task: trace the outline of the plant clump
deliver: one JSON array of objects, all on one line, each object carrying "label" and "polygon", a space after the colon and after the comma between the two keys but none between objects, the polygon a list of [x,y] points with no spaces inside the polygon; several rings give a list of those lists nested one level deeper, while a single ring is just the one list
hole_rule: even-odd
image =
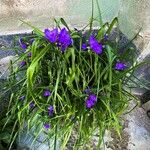
[{"label": "plant clump", "polygon": [[[10,119],[15,120],[14,129],[12,135],[19,135],[25,124],[27,123],[28,130],[34,126],[36,129],[36,139],[42,130],[47,136],[48,139],[55,138],[55,145],[57,139],[61,139],[61,149],[64,149],[74,129],[77,131],[77,138],[73,147],[79,147],[83,145],[89,145],[91,148],[90,141],[95,132],[97,133],[99,140],[97,147],[100,148],[103,138],[106,129],[115,129],[119,135],[121,127],[120,117],[126,109],[130,99],[134,97],[127,89],[128,87],[127,81],[129,80],[137,66],[138,66],[133,59],[133,55],[129,55],[133,50],[128,47],[121,54],[117,42],[115,43],[108,40],[115,21],[117,23],[116,17],[111,24],[107,23],[98,29],[95,34],[92,29],[86,31],[70,29],[63,19],[63,28],[58,24],[53,30],[45,29],[44,32],[34,27],[32,38],[24,37],[19,40],[20,46],[22,49],[18,59],[14,64],[18,63],[18,67],[13,67],[12,73],[9,77],[15,86],[16,88],[12,90],[10,105],[7,115],[8,120]],[[21,72],[21,77],[18,76]]]}]

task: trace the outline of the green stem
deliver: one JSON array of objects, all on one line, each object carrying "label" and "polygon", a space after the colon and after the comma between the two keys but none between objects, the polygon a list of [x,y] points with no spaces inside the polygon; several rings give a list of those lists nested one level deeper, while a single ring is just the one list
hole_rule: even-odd
[{"label": "green stem", "polygon": [[94,4],[93,0],[92,1],[92,13],[90,21],[90,26],[89,35],[89,37],[92,31],[93,21],[94,9]]},{"label": "green stem", "polygon": [[102,17],[101,12],[100,6],[99,5],[98,0],[96,0],[98,10],[99,16],[99,20],[101,28],[103,25]]},{"label": "green stem", "polygon": [[57,125],[56,125],[55,129],[55,133],[54,146],[54,150],[58,149],[57,148]]}]

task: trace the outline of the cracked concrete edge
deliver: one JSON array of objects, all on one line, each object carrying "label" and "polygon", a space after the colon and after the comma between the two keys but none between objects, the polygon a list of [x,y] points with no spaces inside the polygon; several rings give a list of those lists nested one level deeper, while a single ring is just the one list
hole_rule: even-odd
[{"label": "cracked concrete edge", "polygon": [[142,105],[142,107],[143,107],[145,111],[149,111],[150,109],[150,99],[149,101]]},{"label": "cracked concrete edge", "polygon": [[126,120],[127,119],[129,123],[128,124],[128,128],[126,128],[126,130],[130,136],[128,144],[128,150],[150,150],[149,144],[150,142],[150,119],[148,118],[144,109],[140,107],[138,107],[131,112],[131,113],[126,116]]},{"label": "cracked concrete edge", "polygon": [[14,61],[16,58],[16,56],[14,56],[10,55],[10,56],[5,57],[1,59],[0,60],[0,79],[7,79],[8,75],[9,77],[10,71],[9,69],[11,61]]},{"label": "cracked concrete edge", "polygon": [[[140,107],[136,107],[131,113],[124,116],[123,117],[123,129],[121,133],[121,140],[116,133],[117,132],[110,131],[106,131],[110,133],[106,133],[105,147],[105,150],[150,150],[149,144],[150,142],[150,119],[148,118],[144,109]],[[134,105],[133,101],[131,104],[130,102],[130,107],[133,107]],[[108,136],[109,138],[106,137]]]}]

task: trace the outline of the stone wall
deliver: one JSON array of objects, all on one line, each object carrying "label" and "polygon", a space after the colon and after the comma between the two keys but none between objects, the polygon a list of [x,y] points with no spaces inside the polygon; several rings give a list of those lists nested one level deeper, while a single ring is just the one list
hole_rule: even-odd
[{"label": "stone wall", "polygon": [[119,13],[119,20],[120,28],[124,34],[125,34],[129,37],[127,38],[132,38],[138,33],[141,28],[142,34],[144,34],[144,36],[149,32],[150,34],[150,25],[149,27],[150,21],[150,1],[148,0],[120,0]]},{"label": "stone wall", "polygon": [[[52,27],[54,22],[53,19],[56,18],[64,17],[70,25],[75,26],[80,26],[80,27],[84,25],[88,22],[91,15],[92,4],[92,0],[0,0],[0,34],[9,34],[21,32],[26,32],[31,28],[27,28],[27,26],[23,26],[21,21],[19,19],[31,22],[34,25],[41,28]],[[113,17],[117,16],[119,11],[119,19],[120,29],[131,39],[138,31],[142,27],[144,33],[150,30],[150,1],[148,0],[98,0],[100,6],[103,19],[104,22],[112,20]],[[95,17],[99,16],[98,15],[98,11],[96,5],[96,0],[93,0],[95,5],[94,9],[95,11]]]},{"label": "stone wall", "polygon": [[131,39],[140,31],[139,35],[134,42],[137,47],[140,51],[141,55],[140,53],[138,60],[140,61],[146,58],[147,60],[147,57],[150,53],[150,14],[150,1],[148,0],[122,0],[120,1],[119,12],[119,24],[120,30],[129,38],[127,39]]},{"label": "stone wall", "polygon": [[[53,19],[62,17],[66,19],[69,24],[73,26],[80,26],[80,27],[88,23],[89,19],[91,15],[92,5],[92,0],[1,0],[0,3],[0,34],[9,34],[23,32],[29,32],[27,31],[31,28],[27,28],[27,26],[23,26],[21,21],[19,19],[30,22],[35,26],[42,28],[48,27],[52,27],[54,22]],[[115,16],[116,16],[118,12],[119,0],[113,0],[115,1],[109,0],[108,1],[102,0],[98,0],[102,13],[102,15],[104,19],[104,21],[109,20],[110,20]],[[94,13],[96,18],[98,15],[98,10],[96,4],[96,0],[93,0],[95,5],[94,4],[94,8],[95,12]]]}]

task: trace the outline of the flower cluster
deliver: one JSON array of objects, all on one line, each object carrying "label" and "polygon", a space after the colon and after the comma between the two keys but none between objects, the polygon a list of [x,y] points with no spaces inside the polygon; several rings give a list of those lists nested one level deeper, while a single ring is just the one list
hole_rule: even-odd
[{"label": "flower cluster", "polygon": [[[60,46],[61,51],[64,52],[65,52],[66,49],[73,44],[73,40],[69,32],[66,28],[61,29],[59,33],[59,31],[58,28],[54,28],[53,30],[45,29],[44,32],[45,38],[51,43],[56,43],[59,48]],[[89,37],[88,44],[82,42],[81,49],[84,51],[88,50],[88,45],[89,45],[90,49],[94,52],[99,55],[102,54],[103,50],[103,48],[106,46],[101,44],[103,43],[98,42],[94,36],[95,35],[92,35]],[[122,62],[117,62],[115,65],[115,70],[122,71],[126,69],[126,64]],[[27,49],[28,45],[24,42],[22,38],[19,39],[19,43],[22,49]],[[26,65],[26,61],[22,60],[24,61],[20,62],[20,67],[24,67]],[[109,40],[108,39],[108,34],[105,34],[104,37],[105,41]],[[46,95],[50,96],[48,92],[49,91],[45,91],[45,92],[44,96],[47,97]],[[28,54],[28,57],[31,57],[32,55],[32,53],[30,51]],[[32,44],[34,40],[35,39],[31,39],[32,41],[32,43],[30,42]]]},{"label": "flower cluster", "polygon": [[51,32],[49,29],[45,29],[44,34],[45,34],[45,38],[49,40],[49,42],[53,43],[57,43],[57,44],[61,49],[62,53],[63,52],[72,44],[72,39],[69,33],[65,28],[61,29],[60,33],[59,33],[57,28],[53,29]]},{"label": "flower cluster", "polygon": [[35,107],[35,103],[33,101],[31,102],[30,102],[29,106],[30,108],[34,108]]}]

